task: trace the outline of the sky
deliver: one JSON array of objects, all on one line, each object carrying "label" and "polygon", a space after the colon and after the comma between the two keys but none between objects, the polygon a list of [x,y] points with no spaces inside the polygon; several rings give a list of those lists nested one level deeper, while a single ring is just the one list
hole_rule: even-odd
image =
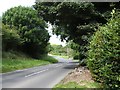
[{"label": "sky", "polygon": [[48,26],[49,26],[47,29],[51,37],[49,41],[51,44],[56,44],[64,46],[66,45],[65,41],[63,42],[60,41],[60,37],[52,34],[52,24],[51,26],[48,22]]},{"label": "sky", "polygon": [[[3,13],[9,9],[13,7],[21,5],[22,6],[29,6],[29,7],[35,4],[35,0],[2,0],[0,3],[0,16],[2,16],[2,12]],[[50,41],[48,41],[52,44],[62,45],[65,46],[65,42],[61,42],[59,36],[58,38],[55,34],[54,36],[51,32],[53,31],[51,31],[52,27],[49,23],[49,26],[47,30],[48,30],[51,36]]]}]

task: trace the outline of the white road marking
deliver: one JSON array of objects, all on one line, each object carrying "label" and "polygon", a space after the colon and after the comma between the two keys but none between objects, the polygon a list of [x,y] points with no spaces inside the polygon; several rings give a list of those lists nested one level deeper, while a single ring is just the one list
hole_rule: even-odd
[{"label": "white road marking", "polygon": [[46,71],[50,69],[46,69],[38,72],[37,72],[30,74],[24,77],[29,77],[35,75]]},{"label": "white road marking", "polygon": [[[35,75],[46,71],[50,69],[47,69],[37,72],[27,75],[24,77],[29,77]],[[56,67],[58,67],[62,66],[62,64],[60,65],[56,64],[55,68]]]}]

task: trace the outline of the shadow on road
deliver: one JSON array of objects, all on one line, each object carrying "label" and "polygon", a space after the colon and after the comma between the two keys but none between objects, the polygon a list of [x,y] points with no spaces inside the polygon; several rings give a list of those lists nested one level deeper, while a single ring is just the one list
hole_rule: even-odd
[{"label": "shadow on road", "polygon": [[74,69],[79,65],[67,65],[69,66],[65,66],[64,69]]},{"label": "shadow on road", "polygon": [[68,63],[79,63],[77,60],[76,62],[71,61],[71,62]]}]

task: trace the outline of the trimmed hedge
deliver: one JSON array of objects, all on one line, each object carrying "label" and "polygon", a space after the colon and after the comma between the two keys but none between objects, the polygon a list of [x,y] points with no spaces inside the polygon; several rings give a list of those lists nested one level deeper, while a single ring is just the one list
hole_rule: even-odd
[{"label": "trimmed hedge", "polygon": [[120,42],[120,12],[116,13],[114,13],[114,15],[106,25],[100,27],[98,31],[94,34],[90,43],[88,54],[87,64],[90,70],[91,71],[94,78],[96,80],[102,83],[105,88],[120,88],[120,44],[119,46]]}]

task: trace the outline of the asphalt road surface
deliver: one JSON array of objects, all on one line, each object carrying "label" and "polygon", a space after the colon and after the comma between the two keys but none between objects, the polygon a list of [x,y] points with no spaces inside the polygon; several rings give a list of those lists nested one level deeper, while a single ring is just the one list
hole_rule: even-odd
[{"label": "asphalt road surface", "polygon": [[2,75],[2,82],[0,82],[1,85],[2,83],[2,88],[51,88],[53,87],[58,83],[70,72],[79,64],[76,62],[71,60],[67,60],[59,57],[54,57],[57,58],[59,61],[59,63],[52,64],[41,66],[31,68],[22,70],[18,70],[16,71],[3,74]]}]

